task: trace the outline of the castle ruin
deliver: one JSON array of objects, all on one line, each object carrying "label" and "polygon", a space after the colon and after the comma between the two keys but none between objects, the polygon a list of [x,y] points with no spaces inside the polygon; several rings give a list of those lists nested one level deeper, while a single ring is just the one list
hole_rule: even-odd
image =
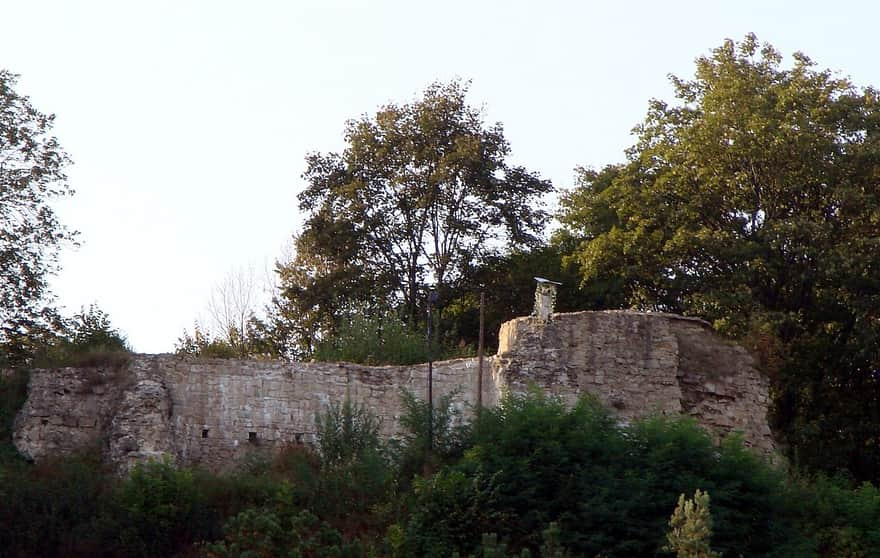
[{"label": "castle ruin", "polygon": [[[396,366],[365,366],[347,363],[314,363],[186,358],[174,355],[135,355],[115,366],[34,370],[29,378],[28,397],[15,422],[14,443],[23,456],[36,460],[97,446],[121,472],[146,459],[170,458],[173,462],[218,471],[227,469],[252,452],[272,452],[290,444],[309,444],[315,439],[315,416],[332,405],[348,400],[366,407],[380,419],[384,436],[395,436],[403,410],[401,389],[425,397],[428,365]],[[769,402],[767,381],[744,348],[716,336],[704,321],[668,314],[625,311],[558,313],[547,323],[532,317],[514,319],[502,325],[498,353],[485,362],[482,404],[494,406],[505,393],[521,393],[534,386],[574,403],[585,392],[594,395],[624,422],[656,412],[691,415],[717,438],[738,430],[746,444],[767,455],[775,448],[766,418]],[[448,395],[467,418],[477,401],[477,358],[434,362],[434,398]]]}]

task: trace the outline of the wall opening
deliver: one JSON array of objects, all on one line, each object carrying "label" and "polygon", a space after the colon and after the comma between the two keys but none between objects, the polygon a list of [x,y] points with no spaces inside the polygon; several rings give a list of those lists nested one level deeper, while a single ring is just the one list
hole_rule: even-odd
[{"label": "wall opening", "polygon": [[203,438],[208,438],[209,436],[209,429],[202,429],[201,436]]},{"label": "wall opening", "polygon": [[249,432],[248,435],[248,441],[253,444],[256,444],[258,441],[257,433],[255,432]]}]

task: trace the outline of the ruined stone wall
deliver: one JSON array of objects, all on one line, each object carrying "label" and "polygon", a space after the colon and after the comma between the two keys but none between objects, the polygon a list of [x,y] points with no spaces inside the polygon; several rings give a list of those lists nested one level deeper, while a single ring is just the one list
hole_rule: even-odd
[{"label": "ruined stone wall", "polygon": [[[184,358],[172,355],[134,355],[123,369],[84,369],[36,370],[31,375],[28,400],[17,418],[14,440],[21,453],[35,460],[50,454],[68,453],[93,444],[102,444],[109,459],[125,471],[137,462],[167,455],[177,462],[219,470],[235,465],[242,457],[255,452],[271,452],[285,444],[306,444],[314,442],[316,414],[348,399],[368,408],[380,419],[383,436],[390,437],[398,432],[398,420],[403,410],[402,389],[425,399],[427,365],[370,367],[347,363],[295,363]],[[434,399],[454,393],[454,404],[463,411],[473,406],[476,359],[460,359],[434,363]]]},{"label": "ruined stone wall", "polygon": [[[344,363],[294,363],[183,358],[171,355],[135,355],[126,363],[101,368],[38,370],[31,374],[28,400],[16,419],[14,440],[21,453],[33,459],[67,453],[92,445],[101,447],[108,459],[125,471],[138,461],[166,456],[179,463],[219,470],[232,466],[252,452],[271,452],[286,444],[308,444],[314,440],[316,414],[347,399],[367,407],[380,418],[383,436],[396,435],[402,410],[401,389],[425,397],[427,365],[370,367]],[[502,325],[498,355],[485,361],[483,400],[485,405],[496,405],[504,392],[524,392],[532,384],[572,402],[582,393],[593,393],[625,421],[654,412],[689,413],[719,436],[734,430],[742,430],[747,443],[767,453],[774,447],[766,421],[767,384],[744,349],[715,337],[704,322],[664,314],[627,312],[585,312],[556,315],[547,325],[522,317]],[[467,416],[475,403],[477,359],[459,359],[434,364],[434,397],[452,394],[455,405]]]}]

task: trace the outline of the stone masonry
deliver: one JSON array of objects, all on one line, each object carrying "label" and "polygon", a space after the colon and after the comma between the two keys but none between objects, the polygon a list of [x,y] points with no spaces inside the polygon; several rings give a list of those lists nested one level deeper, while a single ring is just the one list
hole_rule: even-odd
[{"label": "stone masonry", "polygon": [[[32,371],[27,400],[16,420],[13,440],[21,453],[34,460],[97,446],[122,473],[138,462],[166,457],[176,463],[226,470],[251,453],[274,452],[284,446],[314,442],[316,414],[347,399],[369,408],[381,421],[383,435],[390,437],[398,433],[398,420],[403,410],[401,390],[425,397],[427,365],[370,367],[347,363],[298,363],[184,358],[172,355],[134,355],[126,362],[100,367]],[[717,437],[739,430],[747,444],[768,455],[775,447],[767,424],[768,384],[745,349],[716,337],[703,321],[666,314],[618,311],[556,314],[548,324],[532,318],[518,318],[502,325],[498,355],[485,360],[483,404],[496,405],[505,392],[521,393],[533,385],[573,402],[584,393],[593,394],[625,421],[654,412],[690,414]],[[477,359],[460,359],[434,363],[434,398],[448,395],[465,418],[476,403]]]}]

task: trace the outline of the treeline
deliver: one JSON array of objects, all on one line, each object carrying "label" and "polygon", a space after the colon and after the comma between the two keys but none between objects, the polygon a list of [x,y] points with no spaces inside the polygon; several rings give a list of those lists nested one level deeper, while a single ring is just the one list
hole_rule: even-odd
[{"label": "treeline", "polygon": [[[524,557],[604,556],[609,557],[697,556],[682,549],[703,548],[721,556],[840,557],[876,556],[880,551],[880,492],[874,487],[821,476],[808,479],[790,475],[758,458],[734,438],[717,445],[690,419],[656,417],[623,426],[593,400],[585,399],[572,408],[539,393],[505,399],[499,408],[483,411],[470,428],[457,428],[448,404],[435,408],[433,450],[426,452],[427,410],[423,403],[409,397],[406,435],[390,444],[380,441],[377,422],[366,411],[343,404],[320,416],[317,448],[292,447],[271,461],[256,457],[235,474],[220,477],[159,462],[139,466],[128,478],[113,478],[92,453],[31,466],[5,459],[0,486],[0,550],[7,557],[279,557]],[[680,498],[698,495],[697,490],[709,494],[710,506],[698,497],[700,515],[680,505],[674,535],[669,522]]]}]

